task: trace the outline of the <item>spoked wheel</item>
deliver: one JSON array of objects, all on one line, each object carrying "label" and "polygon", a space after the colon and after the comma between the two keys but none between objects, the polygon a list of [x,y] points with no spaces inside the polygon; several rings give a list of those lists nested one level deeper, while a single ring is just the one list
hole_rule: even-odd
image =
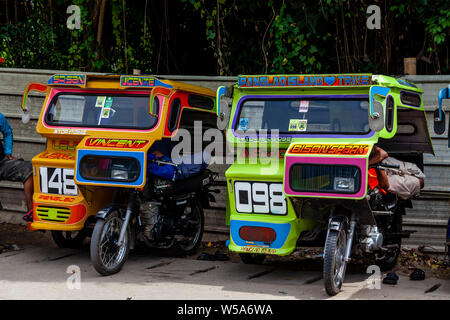
[{"label": "spoked wheel", "polygon": [[54,241],[60,248],[64,248],[79,249],[87,236],[88,233],[86,229],[83,229],[79,231],[51,231],[51,234]]},{"label": "spoked wheel", "polygon": [[240,253],[239,255],[243,263],[248,264],[262,264],[264,261],[266,257],[265,255],[261,254],[244,253]]},{"label": "spoked wheel", "polygon": [[203,234],[204,228],[204,213],[202,207],[197,199],[192,199],[189,205],[185,208],[183,223],[181,239],[176,240],[172,248],[174,254],[178,256],[182,256],[189,255],[195,253],[199,246],[201,242]]},{"label": "spoked wheel", "polygon": [[123,222],[122,218],[120,217],[118,209],[116,209],[104,219],[100,219],[97,221],[92,235],[90,249],[91,260],[96,270],[102,275],[109,275],[114,274],[120,271],[128,256],[131,233],[129,227],[126,231],[123,244],[119,247],[119,237]]},{"label": "spoked wheel", "polygon": [[324,252],[324,257],[323,276],[325,284],[325,288],[327,293],[332,296],[340,292],[345,275],[346,267],[345,254],[347,243],[347,234],[341,223],[340,230],[330,230],[327,237]]}]

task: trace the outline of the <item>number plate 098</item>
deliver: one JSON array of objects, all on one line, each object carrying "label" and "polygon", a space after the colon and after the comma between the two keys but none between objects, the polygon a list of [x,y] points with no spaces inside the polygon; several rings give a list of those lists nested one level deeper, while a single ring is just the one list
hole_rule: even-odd
[{"label": "number plate 098", "polygon": [[273,214],[284,215],[287,211],[287,207],[286,198],[283,191],[283,183],[247,182],[240,181],[234,183],[236,211],[240,213],[250,213]]}]

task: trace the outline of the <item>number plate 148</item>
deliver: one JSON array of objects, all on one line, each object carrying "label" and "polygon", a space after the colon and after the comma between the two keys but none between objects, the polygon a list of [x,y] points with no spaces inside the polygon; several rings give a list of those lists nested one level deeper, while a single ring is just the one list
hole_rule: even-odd
[{"label": "number plate 148", "polygon": [[77,195],[78,191],[77,187],[74,181],[74,170],[65,168],[59,168],[39,167],[40,187],[40,191],[43,193],[57,194],[66,195]]}]

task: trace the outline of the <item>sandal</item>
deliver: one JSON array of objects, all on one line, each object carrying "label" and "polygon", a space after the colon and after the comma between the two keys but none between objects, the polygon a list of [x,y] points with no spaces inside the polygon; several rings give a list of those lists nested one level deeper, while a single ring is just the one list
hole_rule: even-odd
[{"label": "sandal", "polygon": [[386,277],[383,279],[383,283],[386,284],[396,285],[399,278],[398,275],[395,274],[395,272],[389,272]]},{"label": "sandal", "polygon": [[23,217],[23,221],[24,220],[28,222],[33,222],[33,210],[28,211]]},{"label": "sandal", "polygon": [[410,280],[424,280],[425,278],[425,272],[423,270],[416,268],[415,268],[411,274],[410,276]]}]

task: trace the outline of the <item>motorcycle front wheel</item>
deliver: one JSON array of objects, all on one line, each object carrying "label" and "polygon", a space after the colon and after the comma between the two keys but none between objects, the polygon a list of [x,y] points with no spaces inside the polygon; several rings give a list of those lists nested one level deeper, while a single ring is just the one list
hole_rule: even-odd
[{"label": "motorcycle front wheel", "polygon": [[106,218],[97,220],[92,235],[90,246],[90,254],[92,263],[97,272],[104,276],[114,274],[120,271],[126,261],[129,253],[131,233],[129,227],[127,228],[124,239],[123,244],[119,246],[119,238],[121,229],[124,222],[119,213],[119,209],[114,209]]},{"label": "motorcycle front wheel", "polygon": [[345,254],[347,243],[347,234],[342,223],[339,230],[329,230],[325,245],[324,252],[323,279],[324,278],[326,292],[331,296],[333,296],[339,293],[341,289],[345,275],[346,265]]}]

